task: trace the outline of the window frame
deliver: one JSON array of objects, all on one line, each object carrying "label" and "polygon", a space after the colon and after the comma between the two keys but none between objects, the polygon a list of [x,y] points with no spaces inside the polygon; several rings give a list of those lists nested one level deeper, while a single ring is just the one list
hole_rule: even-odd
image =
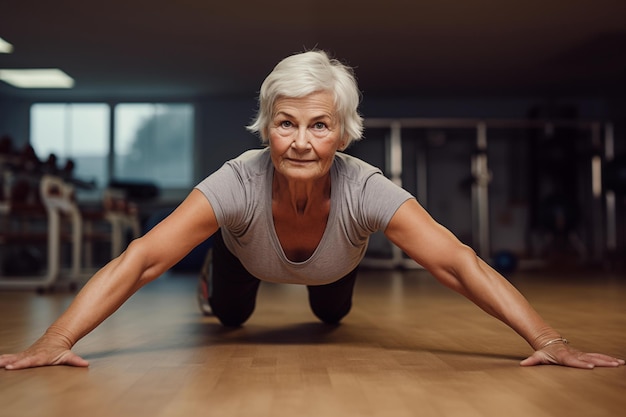
[{"label": "window frame", "polygon": [[[113,179],[118,180],[125,180],[115,176],[116,152],[115,154],[116,140],[116,108],[120,105],[139,105],[144,104],[157,106],[162,105],[166,106],[185,105],[189,106],[191,111],[190,124],[190,151],[188,163],[189,165],[189,184],[178,186],[164,186],[157,184],[160,190],[160,199],[165,200],[178,200],[186,195],[195,184],[197,168],[197,158],[196,154],[197,144],[197,123],[198,111],[197,104],[192,101],[169,101],[163,100],[159,101],[147,100],[131,101],[133,100],[113,101],[100,101],[96,100],[82,101],[37,101],[29,103],[29,143],[32,144],[33,138],[33,108],[38,105],[63,105],[67,106],[80,105],[106,105],[108,113],[108,153],[103,155],[105,162],[105,171],[102,184],[97,184],[97,191],[99,195]],[[47,155],[37,155],[41,158],[47,158]]]}]

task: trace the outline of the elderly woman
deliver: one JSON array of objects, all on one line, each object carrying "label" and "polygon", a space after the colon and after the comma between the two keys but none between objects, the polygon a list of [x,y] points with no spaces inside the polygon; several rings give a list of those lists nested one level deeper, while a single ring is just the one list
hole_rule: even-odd
[{"label": "elderly woman", "polygon": [[519,333],[536,351],[522,365],[552,363],[584,368],[624,365],[624,361],[604,355],[583,353],[570,347],[562,336],[542,320],[521,294],[470,249],[432,219],[411,195],[384,177],[378,169],[340,152],[362,136],[362,120],[357,112],[359,92],[351,70],[319,50],[287,57],[277,65],[261,86],[259,114],[249,130],[259,133],[268,147],[247,152],[226,164],[199,184],[172,214],[144,236],[132,242],[123,254],[106,265],[88,282],[65,313],[25,352],[0,356],[0,367],[11,369],[60,364],[87,366],[87,362],[69,349],[97,326],[142,286],[160,276],[197,245],[215,233],[210,281],[203,284],[208,304],[218,319],[226,326],[240,325],[252,314],[260,280],[307,285],[312,311],[324,322],[337,323],[349,312],[358,265],[364,255],[370,234],[379,230],[446,286],[460,293]]}]

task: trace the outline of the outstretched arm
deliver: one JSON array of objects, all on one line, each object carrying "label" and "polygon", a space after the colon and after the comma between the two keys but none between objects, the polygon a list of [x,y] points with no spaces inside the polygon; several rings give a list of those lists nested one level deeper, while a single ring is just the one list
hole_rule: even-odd
[{"label": "outstretched arm", "polygon": [[615,366],[624,365],[624,361],[604,355],[581,352],[571,347],[561,335],[544,321],[523,296],[503,277],[475,254],[473,250],[459,241],[452,233],[439,224],[414,200],[408,200],[399,208],[385,231],[386,236],[409,255],[413,259],[428,270],[444,285],[465,296],[485,311],[511,327],[527,341],[535,351],[533,355],[521,362],[522,365],[557,364],[582,368],[592,368],[596,366]]},{"label": "outstretched arm", "polygon": [[17,369],[50,365],[62,365],[87,366],[88,362],[74,354],[71,350],[75,343],[91,331],[112,314],[132,295],[144,285],[157,278],[186,255],[191,250],[215,232],[218,227],[213,210],[205,197],[198,190],[194,190],[176,210],[144,236],[133,241],[124,253],[111,261],[95,274],[78,294],[69,307],[30,348],[20,353],[0,356],[0,368]]}]

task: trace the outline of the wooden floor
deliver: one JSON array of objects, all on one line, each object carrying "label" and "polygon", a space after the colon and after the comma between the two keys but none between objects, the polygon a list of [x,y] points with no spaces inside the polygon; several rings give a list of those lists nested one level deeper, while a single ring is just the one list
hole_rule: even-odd
[{"label": "wooden floor", "polygon": [[[201,317],[195,304],[195,276],[168,274],[140,291],[117,313],[79,343],[74,350],[92,363],[88,369],[60,367],[0,372],[0,417],[75,417],[256,416],[288,417],[401,416],[614,417],[626,415],[626,367],[614,369],[577,370],[553,366],[522,368],[517,364],[532,351],[520,337],[461,297],[440,286],[424,271],[386,271],[364,270],[358,279],[353,310],[341,326],[333,327],[318,323],[308,309],[305,287],[262,284],[256,312],[242,329],[224,329],[211,317]],[[626,278],[619,273],[518,273],[511,278],[543,316],[578,347],[626,358]],[[71,301],[72,294],[37,295],[29,292],[0,292],[0,352],[13,352],[30,344]]]}]

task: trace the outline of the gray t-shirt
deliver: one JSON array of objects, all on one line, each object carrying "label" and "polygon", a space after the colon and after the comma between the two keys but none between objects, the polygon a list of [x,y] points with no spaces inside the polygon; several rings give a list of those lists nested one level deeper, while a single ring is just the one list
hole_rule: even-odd
[{"label": "gray t-shirt", "polygon": [[252,275],[264,281],[316,285],[331,283],[343,277],[353,270],[364,257],[370,234],[385,228],[400,205],[413,196],[387,179],[380,170],[354,157],[338,152],[331,167],[331,206],[326,228],[320,243],[310,258],[302,262],[293,262],[286,257],[275,231],[272,213],[272,182],[274,170],[268,148],[260,150],[251,150],[228,162],[196,186],[207,198],[213,208],[227,248],[235,255]]}]

